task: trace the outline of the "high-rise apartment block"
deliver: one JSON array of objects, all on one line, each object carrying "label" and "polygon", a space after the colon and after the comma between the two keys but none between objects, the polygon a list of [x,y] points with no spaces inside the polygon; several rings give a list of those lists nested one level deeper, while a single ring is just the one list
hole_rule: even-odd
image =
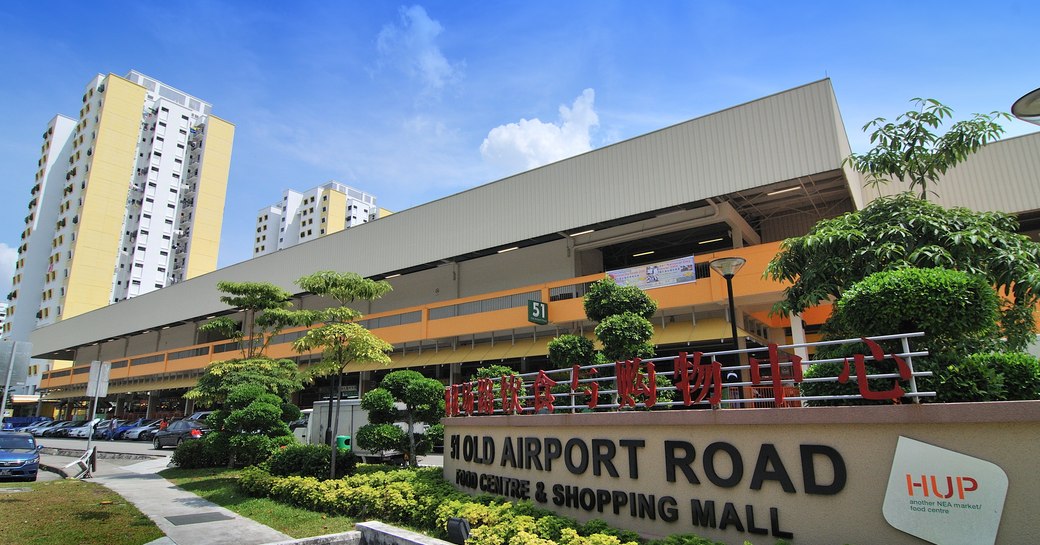
[{"label": "high-rise apartment block", "polygon": [[260,210],[257,216],[254,249],[254,257],[266,254],[348,228],[360,225],[390,214],[387,210],[378,208],[374,196],[334,181],[330,181],[302,193],[291,190],[285,191],[282,201]]},{"label": "high-rise apartment block", "polygon": [[52,119],[45,132],[18,253],[4,337],[25,340],[33,329],[215,270],[235,126],[212,115],[210,104],[132,70],[126,77],[98,75],[85,88],[78,120],[59,115]]}]

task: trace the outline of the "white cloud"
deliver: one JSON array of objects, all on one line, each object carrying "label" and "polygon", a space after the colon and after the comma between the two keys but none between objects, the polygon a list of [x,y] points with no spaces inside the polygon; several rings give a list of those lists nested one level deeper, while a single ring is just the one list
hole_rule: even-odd
[{"label": "white cloud", "polygon": [[400,9],[400,25],[391,24],[384,26],[378,36],[377,48],[384,61],[398,68],[408,75],[419,80],[427,93],[434,93],[461,79],[464,63],[450,63],[436,43],[437,37],[445,30],[439,22],[430,18],[423,7],[417,5]]},{"label": "white cloud", "polygon": [[517,123],[511,123],[493,128],[480,146],[481,153],[486,161],[518,170],[526,170],[576,155],[591,150],[591,133],[599,124],[599,119],[594,109],[595,94],[593,89],[585,89],[569,109],[565,104],[559,107],[560,117],[558,123],[548,123],[535,119],[522,119]]},{"label": "white cloud", "polygon": [[12,287],[11,282],[14,273],[16,261],[18,257],[17,250],[9,246],[5,243],[0,242],[0,297],[5,297]]}]

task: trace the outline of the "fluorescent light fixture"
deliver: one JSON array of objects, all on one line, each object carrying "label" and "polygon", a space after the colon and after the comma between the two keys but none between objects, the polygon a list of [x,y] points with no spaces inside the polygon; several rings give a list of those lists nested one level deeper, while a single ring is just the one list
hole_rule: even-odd
[{"label": "fluorescent light fixture", "polygon": [[717,237],[719,238],[710,239],[698,242],[698,244],[707,244],[721,241],[725,240],[724,237]]},{"label": "fluorescent light fixture", "polygon": [[633,257],[638,257],[648,255],[655,253],[655,251],[645,251],[647,252],[636,253],[638,254],[633,254],[632,258]]},{"label": "fluorescent light fixture", "polygon": [[513,247],[512,247],[500,250],[496,253],[500,253],[499,254],[515,250],[519,249],[519,247],[515,246]]},{"label": "fluorescent light fixture", "polygon": [[800,186],[796,186],[788,188],[774,191],[767,193],[767,196],[772,196],[793,191],[800,189]]},{"label": "fluorescent light fixture", "polygon": [[215,318],[215,315],[208,315],[210,316],[206,316],[205,319],[211,319]]},{"label": "fluorescent light fixture", "polygon": [[384,279],[388,279],[395,278],[401,276],[401,274],[400,273],[396,273],[385,277]]},{"label": "fluorescent light fixture", "polygon": [[163,327],[160,329],[165,330],[170,329],[171,326],[168,325]]},{"label": "fluorescent light fixture", "polygon": [[588,229],[588,230],[570,234],[569,236],[574,237],[594,232],[596,230],[592,229]]}]

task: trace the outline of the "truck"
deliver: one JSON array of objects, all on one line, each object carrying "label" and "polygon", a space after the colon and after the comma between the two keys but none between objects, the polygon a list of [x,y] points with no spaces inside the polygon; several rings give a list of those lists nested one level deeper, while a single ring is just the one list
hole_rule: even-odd
[{"label": "truck", "polygon": [[[331,437],[350,436],[351,451],[365,462],[377,463],[381,462],[400,463],[404,460],[403,453],[395,450],[391,451],[374,452],[361,449],[356,446],[357,429],[369,423],[367,411],[361,407],[361,401],[357,398],[340,400],[340,407],[338,425]],[[315,402],[309,416],[306,434],[306,442],[310,444],[328,444],[328,438],[326,434],[328,429],[329,401],[325,400]],[[425,424],[417,423],[415,427],[415,433],[422,433],[426,428]],[[398,421],[396,425],[407,432],[406,424]],[[397,402],[397,408],[402,410],[406,407],[403,403]],[[334,421],[337,415],[333,414],[333,427],[337,426]]]}]

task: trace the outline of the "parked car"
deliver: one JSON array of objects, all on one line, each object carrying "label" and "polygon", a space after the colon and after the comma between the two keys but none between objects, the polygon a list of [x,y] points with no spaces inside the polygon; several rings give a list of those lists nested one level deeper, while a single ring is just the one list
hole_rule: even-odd
[{"label": "parked car", "polygon": [[147,420],[139,426],[128,429],[123,433],[122,437],[129,440],[147,440],[151,438],[151,434],[158,429],[159,420]]},{"label": "parked car", "polygon": [[30,429],[28,432],[37,437],[43,436],[44,432],[57,426],[61,425],[67,421],[61,420],[55,420],[47,423],[42,423]]},{"label": "parked car", "polygon": [[0,432],[0,479],[15,479],[29,481],[36,481],[39,467],[39,452],[42,447],[38,446],[32,434],[21,432]]},{"label": "parked car", "polygon": [[198,439],[211,430],[201,422],[194,420],[184,419],[170,423],[168,427],[164,430],[156,431],[153,437],[152,442],[154,449],[161,449],[166,446],[176,446],[181,444],[184,440]]},{"label": "parked car", "polygon": [[123,439],[126,432],[131,429],[138,427],[143,426],[152,421],[153,420],[142,417],[137,419],[124,421],[116,427],[114,435],[115,435],[115,439]]},{"label": "parked car", "polygon": [[194,420],[204,424],[206,423],[206,419],[209,415],[213,413],[213,411],[208,410],[206,411],[199,411],[194,413],[186,418],[189,420]]},{"label": "parked car", "polygon": [[[114,439],[115,431],[126,421],[122,419],[108,419],[98,423],[95,427],[94,437],[100,440],[105,440]],[[114,420],[115,424],[111,424]]]},{"label": "parked car", "polygon": [[47,437],[68,437],[68,432],[73,428],[82,425],[82,421],[75,421],[67,420],[55,426],[48,428],[43,432],[42,436]]},{"label": "parked car", "polygon": [[89,421],[81,422],[80,425],[73,427],[67,430],[67,436],[71,438],[87,438],[91,431],[96,431],[96,426],[103,421],[97,418],[95,418]]},{"label": "parked car", "polygon": [[52,425],[54,421],[50,418],[46,418],[32,423],[20,429],[13,431],[20,431],[28,433],[32,433],[35,429]]}]

